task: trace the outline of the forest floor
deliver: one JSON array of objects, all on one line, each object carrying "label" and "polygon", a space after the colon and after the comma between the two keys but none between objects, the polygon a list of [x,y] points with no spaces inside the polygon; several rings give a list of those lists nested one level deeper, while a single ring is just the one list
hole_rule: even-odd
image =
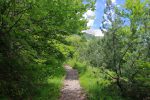
[{"label": "forest floor", "polygon": [[78,71],[76,69],[72,69],[70,66],[66,65],[65,67],[66,71],[67,72],[66,77],[64,81],[64,85],[61,91],[61,95],[60,100],[86,100],[86,95],[82,88],[81,88],[78,78]]}]

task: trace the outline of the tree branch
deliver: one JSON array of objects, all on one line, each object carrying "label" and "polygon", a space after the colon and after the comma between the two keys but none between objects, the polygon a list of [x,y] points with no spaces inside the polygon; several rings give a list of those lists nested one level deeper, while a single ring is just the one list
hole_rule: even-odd
[{"label": "tree branch", "polygon": [[14,26],[15,28],[16,23],[17,25],[20,20],[22,16],[22,15],[17,19],[19,20],[15,20],[17,21],[11,26],[7,32],[8,34],[13,28]]}]

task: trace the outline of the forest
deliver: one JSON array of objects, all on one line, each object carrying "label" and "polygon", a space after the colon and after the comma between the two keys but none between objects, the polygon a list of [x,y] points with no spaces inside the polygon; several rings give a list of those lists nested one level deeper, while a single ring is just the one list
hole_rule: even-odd
[{"label": "forest", "polygon": [[[95,36],[82,31],[90,29],[87,25],[88,21],[83,15],[89,10],[94,11],[96,2],[100,0],[0,0],[0,100],[59,100],[64,80],[67,73],[63,67],[67,65],[78,71],[79,82],[86,95],[86,100],[150,100],[150,0],[125,0],[123,4],[118,6],[118,5],[113,4],[112,0],[105,0],[105,4],[104,12],[101,24],[99,28],[103,34],[103,36]],[[74,98],[72,99],[60,99],[61,100],[79,100]]]}]

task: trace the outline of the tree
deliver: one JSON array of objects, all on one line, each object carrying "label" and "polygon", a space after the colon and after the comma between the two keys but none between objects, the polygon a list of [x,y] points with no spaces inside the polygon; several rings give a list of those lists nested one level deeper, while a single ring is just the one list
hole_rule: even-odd
[{"label": "tree", "polygon": [[90,8],[89,4],[85,5],[79,0],[21,0],[1,0],[0,3],[0,61],[0,95],[8,97],[14,100],[19,100],[27,97],[34,94],[37,84],[44,81],[47,77],[54,74],[55,67],[57,67],[61,65],[65,59],[64,54],[57,48],[58,44],[66,44],[66,37],[72,34],[77,34],[81,33],[81,30],[85,28],[86,21],[81,19],[83,14],[86,10]]},{"label": "tree", "polygon": [[[103,67],[103,73],[109,76],[116,84],[120,90],[122,95],[127,97],[131,97],[134,99],[139,99],[139,100],[148,98],[149,96],[149,92],[150,88],[149,83],[149,62],[150,56],[148,55],[150,50],[149,47],[149,27],[148,29],[149,21],[149,2],[147,1],[136,0],[130,1],[132,0],[126,0],[125,5],[120,8],[115,7],[112,3],[111,0],[107,0],[106,3],[106,7],[104,11],[103,23],[101,29],[104,33],[104,37],[101,38],[97,41],[95,41],[88,45],[86,52],[86,54],[90,56],[85,56],[86,60],[89,61],[92,66],[99,66],[101,70]],[[115,72],[115,75],[108,74],[106,70],[105,72],[105,69]]]}]

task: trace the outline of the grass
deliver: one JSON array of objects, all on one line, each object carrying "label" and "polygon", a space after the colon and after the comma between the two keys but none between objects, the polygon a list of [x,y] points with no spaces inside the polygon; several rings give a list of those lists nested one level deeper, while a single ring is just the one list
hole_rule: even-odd
[{"label": "grass", "polygon": [[82,74],[84,73],[80,74],[80,83],[81,85],[87,93],[88,97],[89,100],[123,100],[119,94],[118,90],[117,90],[114,88],[112,88],[116,86],[108,79],[107,78],[102,72],[101,74],[98,68],[88,67],[87,68],[87,69],[84,74]]},{"label": "grass", "polygon": [[[41,81],[35,84],[33,89],[32,87],[31,90],[30,90],[32,94],[28,95],[28,96],[23,98],[22,100],[59,100],[60,94],[60,90],[63,84],[62,84],[64,79],[65,71],[63,67],[61,67],[63,66],[58,64],[55,68],[54,65],[52,71],[54,72],[48,76],[50,77],[48,77],[43,81]],[[7,99],[9,98],[5,96],[1,96],[0,94],[0,100],[9,100],[11,99]]]},{"label": "grass", "polygon": [[59,100],[60,95],[60,91],[63,84],[64,76],[65,72],[63,67],[61,67],[58,69],[57,70],[54,76],[53,77],[49,77],[46,82],[44,82],[38,86],[37,92],[35,96],[34,95],[33,100]]},{"label": "grass", "polygon": [[38,92],[33,98],[33,100],[58,100],[60,96],[60,90],[62,86],[63,78],[64,77],[52,77],[54,78],[49,78],[47,82],[48,83],[43,84],[45,83],[41,84],[42,85],[38,87]]},{"label": "grass", "polygon": [[[36,90],[33,95],[27,98],[23,99],[24,100],[59,100],[60,94],[60,89],[61,89],[64,77],[63,74],[62,76],[56,77],[51,77],[47,79],[48,80],[44,82],[36,85]],[[1,97],[0,95],[0,100],[9,100],[9,99],[5,97]]]},{"label": "grass", "polygon": [[[126,100],[124,99],[120,96],[120,93],[116,86],[109,78],[109,77],[104,74],[100,68],[93,67],[89,66],[86,66],[88,65],[82,62],[83,63],[81,63],[74,60],[70,61],[67,63],[71,65],[69,66],[73,66],[73,68],[77,69],[79,73],[80,78],[79,76],[80,83],[83,88],[87,94],[88,98],[88,100]],[[109,71],[109,73],[113,75],[113,72]]]}]

